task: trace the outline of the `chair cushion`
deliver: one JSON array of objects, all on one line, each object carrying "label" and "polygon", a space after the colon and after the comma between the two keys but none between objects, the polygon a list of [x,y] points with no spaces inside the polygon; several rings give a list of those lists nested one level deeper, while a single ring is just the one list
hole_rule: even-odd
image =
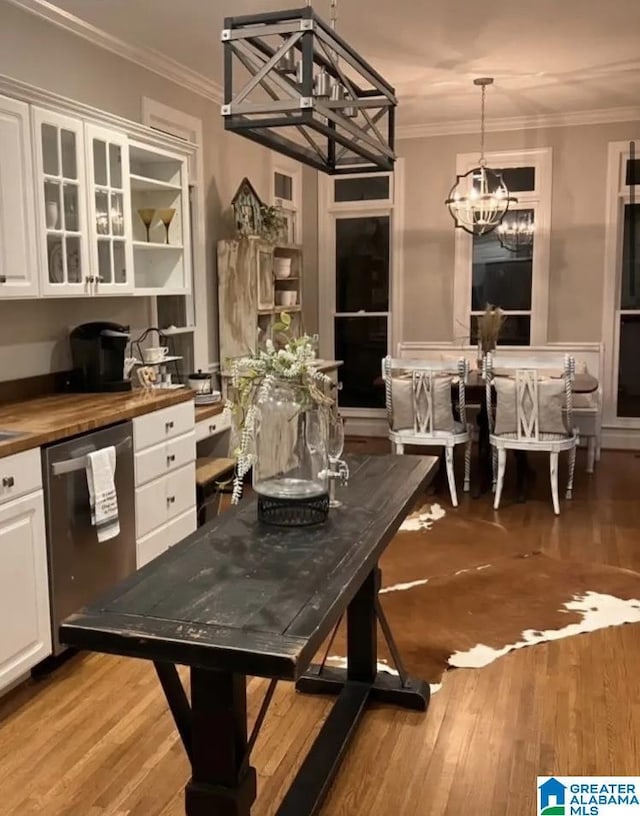
[{"label": "chair cushion", "polygon": [[[413,429],[415,423],[412,375],[408,374],[400,377],[392,377],[391,386],[391,394],[392,410],[391,427],[393,431]],[[452,377],[446,376],[432,376],[433,430],[453,432],[455,427],[452,405],[452,398],[451,389]],[[421,394],[418,409],[422,416],[426,415],[427,406],[425,396]]]},{"label": "chair cushion", "polygon": [[[559,434],[563,436],[567,436],[567,431],[564,421],[563,411],[566,401],[564,380],[538,380],[538,426],[540,434]],[[512,433],[517,433],[517,403],[516,380],[508,378],[496,377],[493,382],[497,395],[496,417],[494,433],[499,436]]]},{"label": "chair cushion", "polygon": [[[539,441],[544,442],[565,440],[572,436],[566,432],[562,433],[553,433],[539,432]],[[502,439],[517,440],[518,437],[516,432],[510,432],[508,433],[494,434],[494,436],[498,436]]]}]

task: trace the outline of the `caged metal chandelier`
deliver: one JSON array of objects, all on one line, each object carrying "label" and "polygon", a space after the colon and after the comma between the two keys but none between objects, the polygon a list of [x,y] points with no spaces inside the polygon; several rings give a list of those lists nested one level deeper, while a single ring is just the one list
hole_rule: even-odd
[{"label": "caged metal chandelier", "polygon": [[336,31],[336,0],[331,0],[331,25],[317,16],[307,1],[303,8],[226,18],[221,38],[224,50],[224,103],[221,110],[226,130],[240,134],[274,150],[329,174],[392,171],[395,159],[394,142],[395,91]]},{"label": "caged metal chandelier", "polygon": [[485,102],[486,86],[493,84],[493,78],[483,77],[474,80],[474,85],[481,87],[481,125],[479,166],[462,175],[458,175],[445,203],[455,222],[456,228],[460,228],[473,235],[484,235],[495,229],[502,221],[511,203],[517,203],[517,199],[510,195],[500,172],[488,168],[484,152],[485,124]]}]

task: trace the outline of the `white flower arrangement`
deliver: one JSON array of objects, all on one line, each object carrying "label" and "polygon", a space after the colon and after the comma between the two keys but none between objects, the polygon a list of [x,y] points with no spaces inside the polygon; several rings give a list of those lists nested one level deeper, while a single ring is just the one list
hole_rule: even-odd
[{"label": "white flower arrangement", "polygon": [[267,396],[275,382],[287,381],[299,387],[305,407],[313,404],[328,407],[334,406],[334,399],[328,395],[333,384],[330,378],[318,370],[315,364],[314,340],[306,334],[296,339],[290,336],[291,316],[284,311],[280,316],[280,322],[274,325],[274,332],[277,342],[270,338],[265,341],[263,348],[258,348],[254,354],[234,359],[231,366],[231,385],[232,395],[227,400],[226,407],[231,410],[235,426],[239,434],[238,446],[234,452],[236,463],[231,503],[237,504],[242,496],[243,480],[255,462],[254,443],[258,406]]}]

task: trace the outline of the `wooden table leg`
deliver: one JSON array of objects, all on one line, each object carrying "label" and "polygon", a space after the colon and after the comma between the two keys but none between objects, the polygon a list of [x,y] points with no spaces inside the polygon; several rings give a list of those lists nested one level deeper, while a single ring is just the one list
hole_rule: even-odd
[{"label": "wooden table leg", "polygon": [[191,667],[191,755],[192,777],[185,790],[185,816],[250,816],[251,806],[256,797],[256,772],[246,761],[247,749],[246,677],[241,675]]}]

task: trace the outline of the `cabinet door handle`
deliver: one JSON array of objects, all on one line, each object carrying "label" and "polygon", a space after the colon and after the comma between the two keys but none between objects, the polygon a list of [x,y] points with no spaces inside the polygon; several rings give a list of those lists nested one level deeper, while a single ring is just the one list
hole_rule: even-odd
[{"label": "cabinet door handle", "polygon": [[173,421],[169,421],[165,423],[165,427],[167,432],[172,429],[173,429],[174,425],[174,423]]},{"label": "cabinet door handle", "polygon": [[167,503],[169,504],[173,504],[175,501],[175,496],[170,496],[168,497],[167,498]]},{"label": "cabinet door handle", "polygon": [[0,275],[0,284],[2,284],[6,283],[7,277],[6,279],[6,275],[2,274],[4,275]]},{"label": "cabinet door handle", "polygon": [[218,427],[214,424],[213,424],[209,426],[209,433],[213,433],[216,429]]},{"label": "cabinet door handle", "polygon": [[167,455],[167,466],[168,466],[173,462],[175,461],[175,455],[173,454],[169,454],[171,455]]},{"label": "cabinet door handle", "polygon": [[15,483],[14,478],[13,476],[7,476],[3,477],[2,482],[3,487],[5,487],[9,488],[13,487]]}]

